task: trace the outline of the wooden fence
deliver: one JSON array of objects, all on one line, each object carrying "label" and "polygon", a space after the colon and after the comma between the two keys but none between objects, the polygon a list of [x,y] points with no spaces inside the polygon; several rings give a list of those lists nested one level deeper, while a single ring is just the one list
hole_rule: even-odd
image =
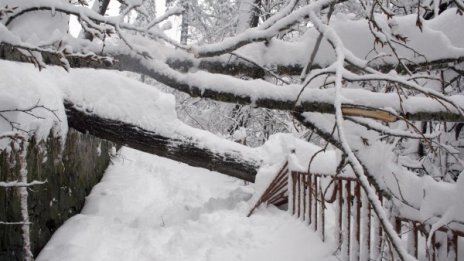
[{"label": "wooden fence", "polygon": [[[326,236],[326,213],[328,204],[334,204],[336,220],[336,235],[340,248],[340,256],[345,260],[379,260],[379,256],[390,259],[395,259],[395,253],[389,249],[389,243],[383,236],[383,231],[358,181],[353,178],[322,175],[297,172],[290,172],[290,188],[293,193],[289,193],[289,209],[291,213],[305,221],[321,234],[322,241]],[[457,230],[453,230],[446,227],[441,227],[432,236],[431,244],[427,248],[426,239],[431,226],[415,220],[406,219],[401,217],[392,217],[391,219],[398,234],[402,237],[406,237],[408,252],[417,258],[419,254],[419,249],[425,249],[427,260],[458,260],[459,254],[459,248],[458,237],[464,237],[464,232]],[[419,246],[419,238],[423,239],[423,245]],[[378,197],[383,202],[382,194]]]},{"label": "wooden fence", "polygon": [[[288,203],[288,211],[308,224],[320,235],[321,239],[325,241],[328,235],[327,226],[327,212],[329,208],[334,211],[335,225],[331,230],[332,234],[339,243],[338,256],[343,260],[396,260],[396,254],[391,249],[378,220],[359,183],[355,178],[289,171],[286,163],[270,184],[250,212],[249,217],[261,203],[270,203],[278,206]],[[395,216],[391,216],[391,221],[400,237],[404,240],[409,253],[417,258],[422,252],[422,259],[433,261],[450,260],[464,260],[459,258],[459,237],[464,237],[464,231],[449,228],[445,226],[437,230],[431,237],[431,244],[427,247],[426,240],[430,230],[430,224],[425,224],[418,221]],[[386,202],[379,193],[378,197],[382,203]]]}]

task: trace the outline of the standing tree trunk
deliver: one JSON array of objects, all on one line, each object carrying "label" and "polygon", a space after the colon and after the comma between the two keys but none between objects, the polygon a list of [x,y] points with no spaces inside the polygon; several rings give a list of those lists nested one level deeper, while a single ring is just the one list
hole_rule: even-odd
[{"label": "standing tree trunk", "polygon": [[239,11],[239,15],[237,27],[237,33],[243,32],[244,31],[249,28],[255,27],[258,25],[259,21],[259,7],[261,0],[241,0],[240,2]]}]

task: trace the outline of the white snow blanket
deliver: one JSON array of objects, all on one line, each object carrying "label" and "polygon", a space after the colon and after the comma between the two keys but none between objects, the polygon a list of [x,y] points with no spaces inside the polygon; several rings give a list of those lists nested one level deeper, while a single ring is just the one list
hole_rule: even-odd
[{"label": "white snow blanket", "polygon": [[321,242],[318,236],[306,224],[283,211],[271,206],[259,209],[249,218],[245,217],[249,206],[248,200],[253,192],[253,185],[244,185],[243,181],[203,169],[191,167],[187,165],[129,149],[123,148],[106,173],[102,181],[94,187],[81,214],[75,216],[69,220],[57,231],[38,257],[37,261],[79,261],[99,261],[190,260],[221,260],[280,261],[285,260],[300,261],[336,261],[331,255],[335,249],[335,244]]}]

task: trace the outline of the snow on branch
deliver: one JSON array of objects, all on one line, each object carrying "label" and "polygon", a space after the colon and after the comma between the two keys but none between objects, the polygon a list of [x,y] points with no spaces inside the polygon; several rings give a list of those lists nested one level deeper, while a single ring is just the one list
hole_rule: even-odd
[{"label": "snow on branch", "polygon": [[13,187],[28,187],[36,185],[41,185],[46,183],[48,181],[39,181],[33,180],[35,181],[28,182],[26,183],[18,181],[2,182],[0,182],[0,187],[8,188]]},{"label": "snow on branch", "polygon": [[[333,3],[341,2],[337,0],[319,0],[291,12],[289,12],[289,8],[285,8],[269,19],[271,21],[255,28],[250,28],[234,37],[228,38],[219,43],[196,46],[191,48],[196,57],[204,57],[215,56],[231,52],[243,46],[253,42],[260,42],[269,40],[279,33],[286,31],[301,21],[308,18],[308,13],[312,10],[319,11],[326,8]],[[293,9],[293,5],[289,4],[290,10]]]},{"label": "snow on branch", "polygon": [[[282,87],[260,80],[242,80],[227,75],[213,74],[201,71],[185,73],[178,72],[162,62],[141,59],[132,54],[121,54],[113,56],[119,61],[110,69],[115,69],[142,73],[177,90],[187,93],[194,97],[210,98],[218,101],[245,104],[251,104],[255,106],[272,109],[329,113],[334,113],[333,105],[333,88],[324,89],[308,88],[304,91],[301,97],[297,100],[301,87],[295,84]],[[410,97],[400,103],[396,93],[379,93],[361,89],[342,89],[343,95],[346,99],[343,103],[345,112],[352,116],[361,116],[388,121],[395,121],[399,120],[398,116],[411,120],[429,120],[464,121],[463,117],[453,108],[448,108],[433,98],[421,97]],[[98,61],[93,62],[81,57],[74,57],[70,64],[76,67],[100,67]],[[454,97],[447,97],[460,106],[464,106],[464,100],[459,94]],[[52,62],[56,60],[53,55],[47,56],[47,60]],[[314,87],[322,84],[321,79],[312,83]],[[360,77],[359,80],[375,80],[375,78],[364,78]],[[14,60],[15,56],[7,57]],[[391,79],[398,81],[395,77]]]},{"label": "snow on branch", "polygon": [[[100,57],[91,52],[79,52],[87,48],[71,37],[67,36],[52,43],[59,46],[58,50],[54,50],[32,45],[24,42],[6,28],[11,24],[14,24],[16,20],[27,14],[42,11],[50,11],[52,15],[56,13],[61,13],[76,16],[84,29],[94,37],[101,39],[118,32],[119,37],[124,40],[124,36],[120,29],[138,33],[142,33],[154,39],[161,39],[179,48],[184,48],[168,37],[159,29],[153,26],[173,15],[177,15],[182,11],[178,8],[168,11],[166,15],[154,20],[152,24],[148,24],[144,27],[138,27],[129,23],[124,22],[124,18],[128,13],[137,8],[140,4],[130,4],[119,16],[110,17],[104,16],[88,8],[77,6],[64,2],[52,2],[45,0],[39,0],[32,3],[21,3],[12,10],[5,11],[4,23],[0,24],[1,35],[0,42],[28,52],[23,54],[41,68],[45,65],[40,53],[53,53],[58,56],[62,66],[67,69],[69,68],[68,57],[71,56],[80,55],[89,58],[100,59],[104,62],[112,62],[111,58],[106,56]],[[124,41],[129,48],[136,49],[129,41]]]},{"label": "snow on branch", "polygon": [[0,221],[0,225],[29,225],[33,223],[30,222],[27,223],[23,222],[8,222]]}]

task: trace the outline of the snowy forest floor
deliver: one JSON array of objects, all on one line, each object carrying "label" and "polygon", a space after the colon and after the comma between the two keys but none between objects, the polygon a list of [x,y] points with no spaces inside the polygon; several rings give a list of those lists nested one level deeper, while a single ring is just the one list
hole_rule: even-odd
[{"label": "snowy forest floor", "polygon": [[101,182],[94,187],[82,212],[69,220],[56,232],[38,257],[38,261],[65,260],[107,261],[123,260],[127,261],[158,260],[254,260],[277,260],[307,261],[316,260],[333,261],[334,244],[322,243],[317,234],[306,225],[286,212],[271,206],[259,209],[249,218],[245,217],[249,207],[248,201],[253,191],[252,185],[245,186],[243,181],[220,174],[126,148],[122,148],[105,174]]}]

